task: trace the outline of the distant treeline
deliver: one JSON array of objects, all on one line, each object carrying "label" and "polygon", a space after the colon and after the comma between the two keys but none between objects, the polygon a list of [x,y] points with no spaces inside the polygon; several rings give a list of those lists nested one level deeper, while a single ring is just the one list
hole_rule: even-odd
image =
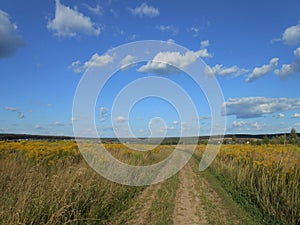
[{"label": "distant treeline", "polygon": [[0,140],[24,140],[28,139],[33,140],[69,140],[74,139],[73,137],[65,136],[57,136],[41,135],[23,134],[3,133],[1,134],[0,132]]},{"label": "distant treeline", "polygon": [[[175,137],[167,137],[160,141],[160,138],[137,138],[139,139],[131,138],[120,138],[122,139],[114,138],[103,138],[97,139],[104,143],[137,143],[141,142],[147,144],[155,144],[159,143],[168,145],[169,144],[185,144],[194,143],[198,141],[199,144],[207,144],[208,140],[211,136],[201,136],[199,137],[181,137],[183,138]],[[275,142],[276,140],[284,142],[289,140],[291,137],[291,133],[281,133],[279,134],[228,134],[224,135],[223,143],[227,144],[236,143],[257,142],[267,143],[268,141]],[[51,141],[62,140],[75,140],[75,137],[65,136],[56,136],[42,135],[20,134],[4,134],[3,132],[0,136],[0,140],[8,140],[12,141],[25,140],[47,140]],[[95,140],[90,138],[79,138],[85,140]],[[294,134],[299,137],[299,134]]]}]

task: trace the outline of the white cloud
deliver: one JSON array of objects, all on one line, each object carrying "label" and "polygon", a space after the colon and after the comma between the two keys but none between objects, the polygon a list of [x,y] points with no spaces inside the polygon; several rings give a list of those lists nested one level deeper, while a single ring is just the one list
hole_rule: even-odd
[{"label": "white cloud", "polygon": [[54,125],[55,124],[57,126],[64,126],[64,124],[59,121],[55,121]]},{"label": "white cloud", "polygon": [[244,121],[233,121],[232,126],[235,127],[242,127],[246,125],[248,123]]},{"label": "white cloud", "polygon": [[273,117],[278,118],[284,118],[285,116],[285,114],[281,113],[278,114]]},{"label": "white cloud", "polygon": [[139,7],[133,8],[129,8],[129,10],[132,14],[133,15],[143,17],[143,16],[152,17],[150,18],[154,17],[159,16],[160,13],[158,8],[156,8],[152,6],[148,6],[147,3],[142,3]]},{"label": "white cloud", "polygon": [[206,71],[205,71],[208,75],[215,76],[217,75],[222,76],[227,76],[231,75],[235,76],[239,76],[248,72],[248,70],[247,69],[239,68],[239,67],[235,65],[230,67],[224,67],[223,65],[217,64],[213,67],[206,66]]},{"label": "white cloud", "polygon": [[134,62],[137,58],[136,57],[131,55],[128,55],[122,59],[121,62],[121,69],[124,70],[129,68],[130,67],[135,65]]},{"label": "white cloud", "polygon": [[143,66],[138,69],[139,72],[148,73],[160,74],[164,74],[181,73],[180,69],[183,69],[190,64],[196,61],[197,57],[193,52],[186,52],[185,54],[181,54],[178,52],[160,52],[154,57],[152,61],[148,62],[147,64]]},{"label": "white cloud", "polygon": [[17,25],[11,22],[8,14],[0,9],[0,58],[8,57],[9,56],[16,52],[17,49],[25,45],[24,41],[21,38],[18,34],[17,29]]},{"label": "white cloud", "polygon": [[260,130],[262,129],[264,125],[261,124],[257,122],[252,122],[254,123],[243,121],[233,121],[232,126],[232,128],[231,129],[240,131],[244,131],[246,130],[248,131],[254,128],[256,130]]},{"label": "white cloud", "polygon": [[175,125],[178,125],[179,123],[180,122],[176,120],[172,122],[174,126]]},{"label": "white cloud", "polygon": [[[165,136],[168,128],[168,126],[166,125],[164,120],[158,117],[154,118],[152,118],[149,123],[148,123],[151,134],[152,137],[159,136]],[[173,128],[169,127],[171,128],[170,130]]]},{"label": "white cloud", "polygon": [[72,70],[76,73],[80,73],[84,71],[85,70],[81,67],[81,63],[78,59],[77,61],[72,62],[70,66],[68,67],[72,69],[74,69]]},{"label": "white cloud", "polygon": [[167,126],[166,129],[169,130],[176,130],[176,128],[172,126]]},{"label": "white cloud", "polygon": [[298,47],[295,51],[294,49],[294,54],[296,58],[296,60],[290,64],[283,64],[281,68],[274,71],[276,75],[277,75],[282,79],[286,78],[291,75],[293,74],[300,73],[300,47]]},{"label": "white cloud", "polygon": [[72,117],[71,120],[73,122],[78,121],[78,118],[74,117]]},{"label": "white cloud", "polygon": [[101,116],[104,116],[108,114],[108,109],[104,107],[100,107],[100,112]]},{"label": "white cloud", "polygon": [[103,15],[104,11],[103,8],[99,5],[98,4],[94,7],[89,6],[88,4],[84,4],[87,8],[92,14],[100,16]]},{"label": "white cloud", "polygon": [[210,43],[209,44],[209,40],[204,40],[203,42],[202,40],[200,44],[201,48],[205,48],[209,47]]},{"label": "white cloud", "polygon": [[133,34],[131,35],[127,38],[127,39],[131,41],[135,40],[136,38],[137,40],[138,35],[137,34]]},{"label": "white cloud", "polygon": [[292,115],[291,118],[300,118],[300,113],[296,113]]},{"label": "white cloud", "polygon": [[100,109],[100,122],[105,122],[106,121],[109,114],[108,113],[108,109],[104,107],[100,107],[99,111]]},{"label": "white cloud", "polygon": [[84,67],[86,68],[93,67],[103,67],[112,62],[113,60],[113,56],[111,56],[107,54],[103,55],[98,55],[96,52],[91,58],[90,60],[84,63]]},{"label": "white cloud", "polygon": [[300,59],[300,47],[298,47],[295,51],[294,49],[294,54],[299,61]]},{"label": "white cloud", "polygon": [[191,27],[187,29],[187,32],[191,32],[192,33],[194,37],[198,37],[199,36],[200,28],[198,27]]},{"label": "white cloud", "polygon": [[5,107],[3,108],[7,111],[16,112],[17,114],[17,118],[20,119],[24,119],[25,117],[25,116],[21,110],[20,108],[10,107]]},{"label": "white cloud", "polygon": [[98,53],[95,53],[91,58],[82,65],[80,61],[77,60],[77,61],[72,62],[69,68],[74,69],[72,70],[76,73],[80,73],[86,71],[87,69],[94,68],[100,68],[105,66],[111,63],[114,59],[114,55],[112,56],[108,54],[102,55],[98,55]]},{"label": "white cloud", "polygon": [[37,126],[36,124],[34,128],[37,129],[44,129],[41,125],[37,124]]},{"label": "white cloud", "polygon": [[181,130],[188,136],[195,136],[199,134],[200,126],[197,125],[199,124],[192,122],[193,123],[189,122],[181,122]]},{"label": "white cloud", "polygon": [[296,45],[300,43],[300,21],[297,23],[299,24],[286,28],[282,36],[282,38],[277,38],[272,40],[271,42],[282,41],[286,44],[289,45]]},{"label": "white cloud", "polygon": [[71,9],[70,7],[60,4],[60,0],[56,0],[56,4],[55,17],[54,19],[48,22],[47,27],[50,30],[54,32],[54,35],[64,37],[74,37],[81,33],[81,34],[98,36],[100,34],[101,30],[100,28],[95,26],[95,25],[91,20],[90,18],[77,11],[76,9]]},{"label": "white cloud", "polygon": [[286,78],[292,74],[296,73],[295,72],[293,67],[292,64],[283,64],[281,68],[274,71],[276,75],[277,75],[282,79]]},{"label": "white cloud", "polygon": [[208,52],[209,51],[205,48],[199,50],[195,52],[193,53],[195,53],[197,57],[208,58],[212,57],[212,54]]},{"label": "white cloud", "polygon": [[4,109],[8,111],[18,111],[20,109],[13,107],[5,107]]},{"label": "white cloud", "polygon": [[182,70],[183,70],[190,65],[196,61],[198,57],[210,57],[212,56],[208,51],[207,49],[200,49],[200,50],[193,52],[195,51],[188,51],[182,54],[179,52],[160,52],[150,61],[145,65],[144,65],[138,69],[139,72],[148,73],[152,73],[160,75],[165,75],[177,73],[182,73],[181,69]]},{"label": "white cloud", "polygon": [[255,122],[253,123],[251,123],[250,126],[255,128],[257,130],[261,130],[263,126],[264,125],[259,124],[261,123]]},{"label": "white cloud", "polygon": [[272,58],[269,63],[269,64],[264,65],[260,67],[255,67],[251,74],[247,77],[246,82],[251,82],[263,76],[268,74],[274,70],[277,66],[279,61],[279,58]]},{"label": "white cloud", "polygon": [[157,27],[160,31],[165,32],[169,32],[173,35],[174,35],[178,34],[179,30],[178,28],[173,26],[174,25],[161,25]]},{"label": "white cloud", "polygon": [[117,116],[116,118],[115,116],[115,121],[119,123],[123,123],[127,121],[127,119],[125,117],[121,116]]},{"label": "white cloud", "polygon": [[[247,97],[243,98],[232,98],[228,99],[228,101],[223,104],[222,109],[222,115],[234,115],[238,118],[252,118],[259,117],[265,114],[270,114],[288,110],[299,109],[300,107],[300,98],[296,98],[292,99],[288,98],[276,98],[254,97]],[[226,108],[226,113],[224,112]]]},{"label": "white cloud", "polygon": [[173,39],[168,39],[167,42],[171,44],[174,44],[175,42],[175,40]]}]

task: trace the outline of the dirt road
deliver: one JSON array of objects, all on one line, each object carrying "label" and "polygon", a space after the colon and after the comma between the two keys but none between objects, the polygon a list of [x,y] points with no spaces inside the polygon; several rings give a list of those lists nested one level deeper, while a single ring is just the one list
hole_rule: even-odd
[{"label": "dirt road", "polygon": [[[177,183],[173,181],[173,186],[164,185],[164,182],[146,187],[132,206],[121,215],[119,221],[114,222],[111,224],[173,224],[177,225],[220,224],[245,224],[245,221],[241,221],[241,215],[237,215],[241,211],[237,211],[231,206],[235,203],[231,200],[230,204],[228,204],[228,196],[226,196],[227,200],[225,202],[223,194],[217,193],[216,188],[207,179],[202,172],[197,171],[197,165],[195,160],[191,160],[176,176],[178,176]],[[172,209],[164,212],[163,207],[159,209],[156,207],[160,204],[165,205],[167,209]],[[175,194],[172,196],[172,188],[175,188]],[[158,193],[165,191],[164,197]]]}]

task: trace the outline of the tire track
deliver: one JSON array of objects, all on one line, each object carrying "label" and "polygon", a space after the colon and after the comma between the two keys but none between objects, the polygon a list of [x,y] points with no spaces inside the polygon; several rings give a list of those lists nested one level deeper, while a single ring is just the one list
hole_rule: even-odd
[{"label": "tire track", "polygon": [[146,220],[147,216],[150,212],[150,210],[152,203],[156,196],[158,191],[161,187],[161,183],[153,185],[147,186],[137,199],[136,203],[130,208],[121,215],[119,220],[111,224],[124,224],[128,225],[137,224],[148,224]]},{"label": "tire track", "polygon": [[193,225],[200,224],[209,224],[206,217],[206,213],[202,203],[201,203],[200,199],[197,195],[197,192],[195,186],[195,179],[194,174],[191,167],[189,163],[180,171],[180,180],[179,187],[176,194],[174,214],[173,217],[174,225],[178,225],[189,224]]}]

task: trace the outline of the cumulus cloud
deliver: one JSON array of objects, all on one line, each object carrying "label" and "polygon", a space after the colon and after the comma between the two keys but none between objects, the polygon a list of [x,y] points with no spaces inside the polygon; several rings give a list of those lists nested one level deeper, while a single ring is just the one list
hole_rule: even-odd
[{"label": "cumulus cloud", "polygon": [[64,126],[64,124],[63,123],[59,121],[55,121],[54,125],[59,126]]},{"label": "cumulus cloud", "polygon": [[5,110],[10,111],[18,111],[19,109],[20,108],[10,107],[4,107]]},{"label": "cumulus cloud", "polygon": [[284,79],[293,74],[300,73],[300,47],[298,47],[295,51],[294,49],[294,54],[296,58],[296,60],[290,64],[283,64],[281,68],[274,71],[276,75],[277,75],[282,79]]},{"label": "cumulus cloud", "polygon": [[222,76],[227,76],[232,75],[236,77],[237,76],[239,76],[248,72],[248,70],[247,69],[239,68],[239,67],[235,65],[230,67],[224,67],[224,66],[220,64],[217,64],[213,67],[209,67],[208,65],[205,69],[205,73],[212,76],[217,76],[215,75]]},{"label": "cumulus cloud", "polygon": [[138,69],[138,72],[149,73],[151,73],[159,75],[165,75],[177,73],[182,73],[181,69],[182,70],[183,70],[190,65],[196,61],[198,57],[210,57],[212,56],[208,51],[207,49],[200,49],[200,50],[193,52],[195,51],[188,51],[182,54],[179,52],[169,52],[171,51],[164,52],[160,52],[150,61],[145,65],[144,65]]},{"label": "cumulus cloud", "polygon": [[284,118],[285,116],[285,114],[281,113],[278,114],[273,117],[278,118]]},{"label": "cumulus cloud", "polygon": [[294,54],[297,59],[300,60],[300,47],[298,47],[295,51],[294,49]]},{"label": "cumulus cloud", "polygon": [[72,62],[69,68],[73,69],[74,72],[77,73],[85,72],[87,69],[96,68],[100,68],[105,66],[111,63],[114,59],[114,55],[112,56],[108,54],[100,55],[97,54],[99,53],[95,53],[89,60],[82,64],[79,60]]},{"label": "cumulus cloud", "polygon": [[276,113],[289,110],[298,109],[300,108],[300,98],[296,98],[292,99],[288,98],[276,98],[254,97],[246,97],[244,98],[231,98],[226,102],[222,105],[222,115],[234,115],[238,118],[251,118],[260,117],[265,114],[269,114]]},{"label": "cumulus cloud", "polygon": [[153,17],[159,16],[160,13],[158,8],[156,8],[152,6],[148,6],[147,3],[142,3],[141,5],[135,8],[128,8],[131,13],[136,16],[144,17],[144,16],[152,18]]},{"label": "cumulus cloud", "polygon": [[233,121],[232,126],[235,127],[242,127],[246,125],[248,123],[244,121]]},{"label": "cumulus cloud", "polygon": [[41,129],[39,130],[44,129],[41,125],[37,124],[37,126],[36,124],[34,128],[37,129]]},{"label": "cumulus cloud", "polygon": [[108,111],[108,109],[104,107],[100,107],[99,112],[100,110],[100,121],[102,122],[106,121],[107,118],[109,114]]},{"label": "cumulus cloud", "polygon": [[17,49],[25,45],[25,43],[19,35],[17,31],[17,25],[11,22],[8,14],[0,9],[0,58],[2,58],[10,56],[15,53]]},{"label": "cumulus cloud", "polygon": [[300,113],[296,113],[292,115],[291,118],[300,118]]},{"label": "cumulus cloud", "polygon": [[240,131],[251,130],[251,129],[260,130],[262,129],[264,125],[261,124],[257,122],[253,122],[239,121],[233,121],[231,129]]},{"label": "cumulus cloud", "polygon": [[201,48],[205,48],[209,47],[210,43],[209,44],[209,40],[203,40],[205,41],[201,41],[200,46]]},{"label": "cumulus cloud", "polygon": [[127,121],[127,119],[123,116],[118,116],[114,118],[116,122],[121,123],[123,123]]},{"label": "cumulus cloud", "polygon": [[60,4],[60,0],[56,0],[56,6],[55,15],[54,19],[49,21],[47,25],[47,28],[52,31],[53,31],[55,36],[66,37],[74,37],[78,35],[78,34],[93,35],[97,36],[100,34],[101,30],[100,28],[95,26],[95,25],[91,20],[90,18],[81,13],[76,10],[78,9],[71,9],[70,7]]},{"label": "cumulus cloud", "polygon": [[271,42],[281,41],[286,44],[289,45],[296,45],[300,43],[300,20],[297,25],[292,26],[285,29],[284,33],[283,33],[281,38],[277,38],[272,40]]},{"label": "cumulus cloud", "polygon": [[91,7],[90,5],[86,4],[84,4],[87,8],[92,14],[100,16],[103,15],[104,11],[102,7],[101,6],[97,4],[95,7]]},{"label": "cumulus cloud", "polygon": [[71,117],[71,121],[74,122],[79,120],[79,119],[75,117]]},{"label": "cumulus cloud", "polygon": [[269,63],[270,64],[266,64],[260,67],[255,67],[251,74],[246,78],[246,82],[251,82],[261,77],[270,73],[277,67],[279,60],[279,58],[272,58]]},{"label": "cumulus cloud", "polygon": [[134,62],[137,58],[136,57],[131,55],[128,55],[122,59],[121,62],[121,69],[124,70],[129,68],[130,67],[135,65]]},{"label": "cumulus cloud", "polygon": [[175,120],[171,123],[173,123],[173,125],[178,125],[179,123],[179,121]]},{"label": "cumulus cloud", "polygon": [[161,25],[157,27],[160,31],[164,32],[168,32],[172,34],[173,35],[174,35],[178,34],[179,30],[178,28],[173,26],[174,25]]},{"label": "cumulus cloud", "polygon": [[198,27],[191,27],[187,29],[187,33],[188,32],[192,33],[193,37],[198,37],[199,36],[200,28]]},{"label": "cumulus cloud", "polygon": [[100,107],[100,112],[101,116],[104,116],[108,114],[108,109],[104,107]]}]

